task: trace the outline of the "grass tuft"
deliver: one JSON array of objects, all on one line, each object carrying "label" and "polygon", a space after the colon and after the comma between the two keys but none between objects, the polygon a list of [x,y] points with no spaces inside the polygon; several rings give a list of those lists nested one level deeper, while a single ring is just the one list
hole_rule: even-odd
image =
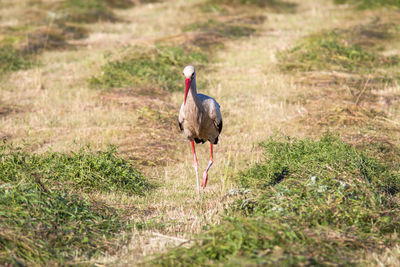
[{"label": "grass tuft", "polygon": [[52,49],[63,48],[67,46],[67,42],[63,32],[60,28],[49,28],[45,27],[29,34],[28,35],[28,41],[27,45],[25,49],[27,52],[34,53],[44,49],[48,50]]},{"label": "grass tuft", "polygon": [[102,67],[102,75],[90,78],[90,83],[92,87],[105,89],[123,87],[134,87],[135,89],[146,88],[153,88],[157,87],[171,91],[176,91],[181,85],[182,81],[181,66],[192,64],[200,67],[207,62],[207,56],[204,54],[195,50],[169,46],[157,46],[144,52],[142,47],[135,47],[128,52],[125,58],[117,60],[110,60],[107,64]]},{"label": "grass tuft", "polygon": [[108,1],[98,0],[89,0],[85,1],[75,0],[68,0],[63,3],[62,11],[65,13],[65,17],[66,21],[91,23],[99,21],[116,21],[117,19],[111,8],[105,3]]},{"label": "grass tuft", "polygon": [[[269,141],[261,144],[265,151],[266,162],[257,165],[240,176],[240,182],[243,187],[260,188],[267,188],[274,185],[276,189],[284,191],[293,188],[283,194],[292,195],[292,200],[297,199],[304,203],[292,202],[290,206],[297,204],[306,206],[307,202],[311,204],[319,204],[318,201],[325,202],[326,199],[331,199],[332,203],[336,205],[335,199],[344,204],[343,211],[350,214],[342,217],[332,214],[328,216],[324,210],[331,210],[329,206],[324,203],[316,210],[316,214],[306,212],[301,215],[299,210],[296,211],[299,218],[312,224],[321,224],[313,221],[324,220],[323,224],[344,225],[350,225],[362,228],[365,221],[370,228],[372,220],[363,220],[358,217],[363,216],[362,209],[363,205],[367,214],[378,214],[380,209],[391,204],[390,197],[398,193],[400,189],[400,174],[376,159],[356,150],[349,145],[344,143],[338,138],[330,135],[326,135],[318,141],[304,140]],[[268,200],[270,204],[282,206],[285,200],[289,202],[289,198],[275,201]],[[268,212],[274,206],[265,206],[259,202],[258,207],[264,206],[259,211]],[[289,211],[284,208],[280,214],[286,213],[286,216],[291,216]],[[311,215],[308,220],[302,217],[307,214]],[[297,193],[296,188],[303,189]],[[264,194],[263,198],[272,196]],[[306,187],[312,189],[305,192]],[[331,217],[335,221],[328,221]],[[318,213],[324,216],[319,218]],[[379,210],[373,210],[373,206]]]},{"label": "grass tuft", "polygon": [[[296,75],[296,81],[303,86],[307,86],[308,90],[303,90],[301,100],[309,115],[300,120],[307,130],[317,135],[326,128],[335,131],[340,131],[342,137],[361,143],[365,142],[369,145],[371,139],[384,140],[391,142],[396,139],[397,128],[391,125],[389,107],[393,104],[389,101],[398,97],[396,91],[390,92],[388,96],[381,97],[387,89],[392,87],[396,88],[400,79],[400,73],[398,69],[400,59],[398,55],[392,52],[396,50],[395,43],[399,36],[396,15],[392,21],[376,19],[347,28],[318,33],[298,41],[297,45],[292,49],[284,51],[279,54],[280,62],[278,66],[282,70]],[[298,101],[299,97],[293,97]]]},{"label": "grass tuft", "polygon": [[33,66],[32,60],[27,56],[27,55],[20,51],[13,48],[13,46],[9,45],[3,45],[5,46],[0,46],[0,76],[1,76],[6,73],[23,69],[27,69]]},{"label": "grass tuft", "polygon": [[293,48],[280,54],[281,60],[281,66],[283,70],[290,71],[296,70],[299,71],[314,71],[318,70],[333,71],[342,71],[360,73],[369,73],[376,72],[376,68],[388,68],[397,65],[400,59],[396,56],[382,56],[373,51],[367,50],[356,44],[349,42],[346,36],[336,31],[331,32],[314,35],[301,41]]},{"label": "grass tuft", "polygon": [[221,11],[225,10],[222,6],[226,6],[239,8],[244,6],[248,6],[252,8],[267,8],[272,11],[276,12],[289,13],[294,13],[298,4],[285,1],[277,0],[234,0],[230,1],[226,0],[217,0],[215,1],[211,1],[207,2],[203,8],[204,11],[217,10],[221,10]]},{"label": "grass tuft", "polygon": [[250,193],[240,200],[227,212],[230,217],[224,218],[219,226],[213,226],[195,240],[195,244],[189,248],[177,248],[155,259],[153,263],[164,266],[177,265],[183,266],[233,265],[281,264],[288,265],[308,264],[317,265],[358,264],[362,250],[379,251],[382,243],[386,246],[395,244],[398,240],[396,233],[400,226],[400,204],[396,197],[400,188],[400,174],[389,166],[343,142],[338,138],[331,135],[327,135],[317,141],[299,139],[278,141],[272,140],[261,144],[265,151],[265,160],[239,175],[238,182]]},{"label": "grass tuft", "polygon": [[204,21],[195,22],[184,27],[183,31],[194,33],[189,43],[192,45],[199,47],[204,51],[207,51],[210,55],[217,49],[223,48],[225,41],[252,36],[258,29],[257,25],[262,24],[265,20],[266,17],[262,15],[246,15],[230,19],[225,19],[222,21],[211,19]]},{"label": "grass tuft", "polygon": [[91,203],[89,199],[70,192],[66,190],[48,190],[38,182],[28,178],[24,178],[2,184],[0,191],[0,221],[2,228],[0,235],[0,264],[24,265],[57,263],[62,264],[79,256],[89,257],[99,255],[102,251],[112,249],[109,240],[129,226],[129,222],[123,220],[115,209],[105,206],[100,207]]},{"label": "grass tuft", "polygon": [[256,31],[253,27],[245,25],[235,25],[228,23],[224,23],[211,19],[210,19],[205,22],[201,23],[194,23],[184,28],[185,31],[199,31],[206,32],[212,34],[220,35],[221,37],[232,38],[248,37]]},{"label": "grass tuft", "polygon": [[94,257],[104,251],[109,251],[116,248],[112,240],[123,231],[128,230],[133,224],[123,217],[125,212],[91,200],[80,191],[95,192],[122,192],[128,194],[141,194],[149,186],[142,175],[130,166],[129,162],[116,157],[112,149],[105,152],[90,152],[83,150],[77,153],[65,154],[60,153],[30,154],[3,144],[0,150],[0,221],[2,228],[0,235],[0,264],[25,265],[41,265],[66,264],[77,257]]},{"label": "grass tuft", "polygon": [[81,23],[94,23],[100,21],[109,21],[114,22],[119,20],[113,11],[113,8],[129,8],[134,5],[134,1],[128,0],[88,0],[84,1],[76,0],[65,0],[61,6],[59,6],[58,11],[62,13],[64,18],[58,21],[67,21]]},{"label": "grass tuft", "polygon": [[306,257],[301,256],[300,243],[306,242],[307,238],[303,235],[285,224],[281,225],[275,223],[267,222],[259,218],[231,217],[227,217],[218,225],[214,226],[201,235],[195,240],[195,244],[190,248],[177,248],[166,254],[161,256],[152,262],[154,265],[163,266],[252,266],[277,263],[277,259],[284,253],[294,253],[298,249],[297,255],[290,255],[279,262],[288,265],[303,263],[307,262]]},{"label": "grass tuft", "polygon": [[6,183],[10,182],[14,182],[20,179],[31,178],[29,179],[38,178],[46,185],[57,188],[66,186],[71,189],[88,192],[123,192],[129,195],[136,194],[143,194],[150,186],[146,181],[142,174],[131,166],[131,163],[115,155],[115,149],[112,148],[107,151],[92,152],[84,150],[77,152],[71,152],[70,154],[62,153],[33,154],[29,154],[19,150],[9,150],[6,146],[2,146],[0,152],[1,165],[0,172],[2,181]]},{"label": "grass tuft", "polygon": [[103,0],[106,4],[112,8],[119,8],[123,9],[125,8],[129,8],[133,6],[134,6],[135,2],[137,3],[138,2],[142,3],[143,2],[155,2],[158,0],[143,0],[139,1],[129,0]]}]

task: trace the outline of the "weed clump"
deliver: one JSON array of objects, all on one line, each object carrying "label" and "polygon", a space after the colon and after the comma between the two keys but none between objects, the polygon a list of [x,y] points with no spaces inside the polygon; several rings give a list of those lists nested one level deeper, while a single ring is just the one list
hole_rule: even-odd
[{"label": "weed clump", "polygon": [[44,183],[52,187],[67,186],[72,190],[82,190],[86,192],[123,192],[127,194],[143,194],[150,186],[140,172],[132,167],[129,162],[116,156],[114,148],[104,152],[93,152],[82,150],[78,152],[64,153],[50,153],[41,155],[35,154],[28,154],[22,151],[16,150],[7,152],[5,147],[1,147],[0,156],[1,161],[0,174],[3,182],[10,182],[28,177],[38,178]]},{"label": "weed clump", "polygon": [[60,5],[56,8],[57,12],[62,13],[62,18],[57,21],[66,21],[80,23],[92,23],[100,21],[109,21],[114,22],[119,20],[112,9],[117,8],[129,8],[133,6],[136,1],[126,0],[88,0],[84,1],[76,0],[66,0]]},{"label": "weed clump", "polygon": [[209,19],[206,21],[192,23],[183,28],[184,31],[195,33],[192,37],[189,43],[202,49],[212,53],[212,49],[221,48],[227,40],[232,40],[245,37],[248,37],[254,34],[257,30],[257,25],[263,23],[265,19],[265,16],[259,15],[250,15],[223,21],[224,22],[213,19]]},{"label": "weed clump", "polygon": [[0,76],[8,72],[15,71],[23,69],[27,69],[33,66],[32,60],[27,56],[27,55],[20,51],[13,48],[13,46],[9,45],[3,45],[5,46],[0,46]]},{"label": "weed clump", "polygon": [[381,234],[387,231],[394,231],[398,225],[400,217],[390,213],[393,217],[389,220],[380,216],[380,212],[399,206],[392,202],[392,196],[398,193],[400,189],[400,175],[394,170],[374,158],[356,150],[339,139],[330,135],[326,135],[318,141],[304,140],[284,141],[278,142],[273,140],[260,144],[265,148],[267,161],[257,165],[241,175],[239,179],[242,187],[263,188],[274,187],[275,191],[266,190],[258,200],[257,205],[252,212],[265,214],[271,212],[268,216],[277,216],[276,220],[280,216],[296,218],[296,223],[308,223],[309,227],[320,225],[333,225],[337,228],[355,227],[364,233],[375,232]]},{"label": "weed clump", "polygon": [[388,57],[380,55],[373,51],[367,50],[356,44],[349,42],[345,36],[335,31],[319,34],[307,38],[291,49],[280,54],[281,64],[281,69],[288,71],[315,71],[319,70],[332,71],[342,71],[354,73],[370,73],[375,72],[377,68],[387,68],[399,64],[399,58],[396,56],[390,56]]},{"label": "weed clump", "polygon": [[132,223],[124,217],[124,211],[91,200],[81,191],[92,192],[123,192],[127,194],[142,194],[148,185],[143,176],[126,161],[118,158],[114,154],[114,150],[103,152],[94,152],[82,151],[70,154],[50,153],[39,155],[27,153],[2,144],[0,151],[0,223],[2,227],[0,234],[0,265],[8,264],[17,265],[44,265],[66,264],[77,257],[93,257],[105,250],[109,251],[115,249],[112,241],[121,231],[125,231],[131,227]]},{"label": "weed clump", "polygon": [[365,153],[357,151],[351,146],[344,143],[337,137],[327,135],[318,141],[305,139],[277,141],[273,140],[260,144],[265,150],[265,160],[239,175],[237,180],[247,193],[231,209],[227,210],[227,217],[217,226],[213,226],[199,236],[192,248],[177,248],[155,259],[154,263],[167,266],[177,264],[182,266],[223,264],[228,265],[274,265],[278,264],[291,265],[329,265],[333,264],[346,265],[359,263],[360,255],[366,251],[379,251],[382,245],[394,245],[397,241],[396,233],[400,226],[400,204],[396,197],[400,188],[400,175],[397,171]]},{"label": "weed clump", "polygon": [[277,0],[235,0],[231,1],[225,0],[218,0],[214,1],[210,1],[209,5],[214,6],[219,4],[220,5],[226,5],[240,7],[247,6],[256,7],[267,8],[273,11],[278,12],[284,12],[291,13],[295,12],[297,4],[285,1]]},{"label": "weed clump", "polygon": [[[284,51],[278,54],[280,70],[296,75],[296,79],[298,83],[308,88],[305,92],[304,104],[310,115],[302,119],[302,123],[309,125],[308,129],[316,133],[326,128],[333,130],[340,130],[341,134],[350,140],[356,140],[369,139],[368,135],[374,136],[374,138],[390,140],[395,133],[394,129],[386,118],[388,107],[392,105],[390,101],[397,98],[397,93],[391,93],[387,96],[381,97],[391,86],[397,86],[400,76],[398,69],[400,57],[387,52],[393,50],[392,42],[398,38],[398,29],[395,16],[393,21],[376,19],[369,22],[344,29],[337,29],[330,31],[318,33],[300,40],[294,48]],[[360,135],[360,128],[365,132]]]},{"label": "weed clump", "polygon": [[168,46],[157,46],[144,52],[143,48],[135,47],[127,52],[126,58],[115,60],[110,60],[107,64],[102,67],[102,74],[91,78],[89,82],[92,87],[105,89],[123,87],[148,88],[160,87],[165,90],[174,91],[178,89],[182,82],[181,67],[190,64],[200,66],[207,62],[207,56],[195,50]]},{"label": "weed clump", "polygon": [[111,8],[107,5],[107,1],[101,0],[89,0],[85,1],[75,0],[68,0],[63,3],[61,10],[65,13],[65,20],[75,22],[80,22],[91,23],[103,20],[104,21],[117,21],[116,17]]},{"label": "weed clump", "polygon": [[107,240],[112,238],[119,232],[126,229],[129,223],[121,218],[116,210],[106,206],[98,207],[90,202],[88,198],[84,198],[67,190],[61,190],[48,189],[40,183],[29,177],[20,178],[10,182],[1,181],[0,194],[0,221],[2,228],[0,235],[0,264],[25,265],[51,263],[57,262],[61,264],[73,259],[76,255],[89,257],[97,255],[102,251],[110,249]]},{"label": "weed clump", "polygon": [[248,37],[256,31],[253,27],[245,25],[237,25],[226,23],[224,23],[211,19],[207,21],[202,23],[195,23],[187,26],[184,30],[187,31],[191,31],[198,30],[214,34],[222,36],[220,37],[233,38]]}]

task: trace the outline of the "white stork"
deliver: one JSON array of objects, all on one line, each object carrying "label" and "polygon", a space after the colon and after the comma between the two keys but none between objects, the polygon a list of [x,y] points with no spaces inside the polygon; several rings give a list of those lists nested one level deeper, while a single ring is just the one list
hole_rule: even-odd
[{"label": "white stork", "polygon": [[194,66],[186,66],[183,71],[183,75],[185,76],[185,84],[186,84],[184,101],[181,106],[178,120],[180,129],[183,133],[183,134],[191,143],[193,154],[197,183],[197,191],[200,196],[200,190],[198,168],[198,162],[195,150],[194,142],[199,143],[210,142],[210,161],[203,175],[202,187],[205,188],[208,180],[208,172],[213,162],[213,144],[217,144],[219,135],[222,129],[222,118],[219,105],[215,99],[206,95],[197,93],[196,82],[196,72]]}]

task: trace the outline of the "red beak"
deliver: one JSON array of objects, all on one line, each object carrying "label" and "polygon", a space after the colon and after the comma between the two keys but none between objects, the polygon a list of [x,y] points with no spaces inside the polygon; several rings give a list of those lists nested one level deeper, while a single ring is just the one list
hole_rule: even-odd
[{"label": "red beak", "polygon": [[185,91],[185,98],[184,103],[186,103],[187,96],[189,89],[191,85],[191,79],[186,79],[185,82],[186,86]]}]

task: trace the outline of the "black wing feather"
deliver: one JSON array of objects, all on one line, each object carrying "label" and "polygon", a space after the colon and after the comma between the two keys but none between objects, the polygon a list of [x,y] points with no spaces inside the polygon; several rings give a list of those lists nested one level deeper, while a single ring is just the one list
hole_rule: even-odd
[{"label": "black wing feather", "polygon": [[196,144],[201,143],[205,143],[206,141],[198,138],[194,138],[194,142],[195,140]]},{"label": "black wing feather", "polygon": [[178,118],[178,122],[180,130],[183,131],[183,129],[182,125],[179,121],[179,120]]},{"label": "black wing feather", "polygon": [[217,124],[217,128],[219,132],[220,133],[221,133],[223,126],[223,124],[222,119],[218,125]]}]

